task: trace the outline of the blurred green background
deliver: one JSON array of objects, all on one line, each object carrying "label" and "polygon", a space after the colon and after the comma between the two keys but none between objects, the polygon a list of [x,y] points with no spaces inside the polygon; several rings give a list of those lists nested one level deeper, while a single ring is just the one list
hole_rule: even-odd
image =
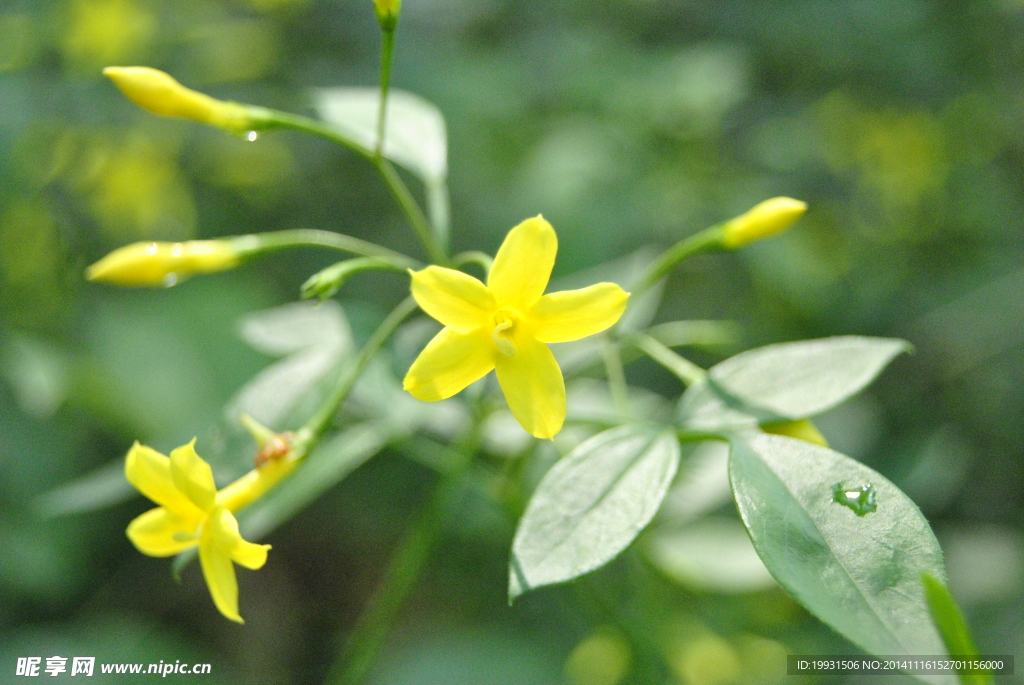
[{"label": "blurred green background", "polygon": [[[739,322],[741,341],[693,355],[702,365],[759,344],[841,333],[905,337],[917,353],[898,360],[867,393],[819,421],[833,446],[883,472],[920,504],[946,551],[951,589],[964,606],[982,652],[1024,655],[1024,236],[1024,1],[768,0],[406,0],[398,33],[394,85],[430,98],[448,117],[454,248],[495,250],[509,227],[540,212],[555,225],[561,244],[556,278],[651,245],[667,244],[776,194],[806,199],[812,209],[791,232],[734,254],[693,259],[672,276],[658,320],[711,319]],[[17,656],[94,655],[100,661],[212,662],[214,675],[179,680],[281,684],[320,682],[435,474],[397,450],[386,450],[273,534],[270,563],[258,573],[240,572],[243,628],[217,615],[195,565],[174,584],[167,561],[140,556],[123,535],[127,522],[150,504],[127,494],[116,463],[136,438],[165,452],[197,435],[212,453],[229,399],[273,358],[248,347],[237,334],[242,316],[296,299],[299,284],[334,256],[312,251],[277,256],[165,291],[131,291],[83,282],[84,267],[121,244],[308,227],[343,231],[419,255],[411,233],[370,166],[347,150],[291,133],[267,134],[252,144],[191,123],[154,117],[131,106],[99,72],[104,65],[149,64],[218,97],[310,113],[310,88],[376,84],[379,36],[370,0],[4,0],[0,15],[0,671],[12,680]],[[467,495],[370,681],[382,684],[464,684],[769,683],[785,681],[783,654],[855,651],[777,589],[755,582],[728,587],[665,574],[633,552],[575,586],[544,589],[508,608],[505,598],[507,552],[515,522],[480,491]],[[360,339],[408,287],[402,276],[377,274],[348,284],[340,299]],[[673,400],[683,388],[655,365],[638,361],[627,368],[629,380]],[[621,624],[652,625],[660,655],[645,654],[623,637]],[[92,497],[116,506],[61,515]],[[729,521],[731,505],[718,503],[711,525]],[[92,485],[48,494],[88,473]]]}]

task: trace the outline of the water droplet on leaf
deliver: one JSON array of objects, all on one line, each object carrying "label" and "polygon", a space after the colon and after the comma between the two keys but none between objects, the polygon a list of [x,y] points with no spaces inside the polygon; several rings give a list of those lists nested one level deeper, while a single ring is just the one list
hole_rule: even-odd
[{"label": "water droplet on leaf", "polygon": [[162,282],[163,286],[169,288],[177,284],[179,279],[177,273],[172,272],[165,275]]},{"label": "water droplet on leaf", "polygon": [[249,142],[253,142],[256,141],[258,137],[258,133],[255,131],[250,131],[246,134],[246,138]]},{"label": "water droplet on leaf", "polygon": [[156,242],[152,242],[147,244],[145,248],[145,254],[150,255],[155,255],[158,250],[158,246]]},{"label": "water droplet on leaf", "polygon": [[877,511],[876,490],[871,484],[866,484],[856,487],[847,487],[841,482],[833,485],[833,502],[846,506],[859,516]]}]

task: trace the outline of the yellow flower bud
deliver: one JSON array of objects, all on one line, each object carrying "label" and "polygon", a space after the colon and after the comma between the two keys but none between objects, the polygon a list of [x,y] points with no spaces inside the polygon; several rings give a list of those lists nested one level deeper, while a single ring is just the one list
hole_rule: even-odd
[{"label": "yellow flower bud", "polygon": [[801,419],[803,420],[773,422],[762,424],[761,428],[764,432],[798,439],[825,447],[829,446],[827,440],[810,419]]},{"label": "yellow flower bud", "polygon": [[807,206],[805,202],[786,197],[776,197],[760,203],[745,213],[727,222],[723,227],[722,244],[729,249],[735,249],[743,246],[750,242],[772,236],[785,230],[805,213]]},{"label": "yellow flower bud", "polygon": [[389,30],[393,29],[397,21],[401,6],[401,0],[374,0],[375,11],[382,28]]},{"label": "yellow flower bud", "polygon": [[138,242],[119,248],[86,269],[86,279],[93,281],[104,281],[124,286],[162,286],[169,287],[199,273],[209,273],[233,268],[239,261],[239,252],[235,243],[227,240],[205,240],[180,243],[156,242]]},{"label": "yellow flower bud", "polygon": [[159,115],[184,118],[226,129],[233,132],[244,131],[252,127],[247,107],[236,103],[224,102],[185,87],[167,73],[147,67],[106,67],[102,73],[111,79],[126,97],[142,108]]}]

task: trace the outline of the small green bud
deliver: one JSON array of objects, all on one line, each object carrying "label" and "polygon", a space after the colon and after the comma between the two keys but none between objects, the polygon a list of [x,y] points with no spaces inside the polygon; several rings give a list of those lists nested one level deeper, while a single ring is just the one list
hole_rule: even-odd
[{"label": "small green bud", "polygon": [[328,299],[338,292],[343,285],[354,275],[369,270],[399,270],[397,266],[385,260],[373,257],[361,257],[338,262],[324,269],[310,277],[300,288],[300,299],[310,299],[317,296],[321,301]]},{"label": "small green bud", "polygon": [[397,23],[401,7],[401,0],[374,0],[375,11],[379,22],[382,29],[386,31],[394,30]]}]

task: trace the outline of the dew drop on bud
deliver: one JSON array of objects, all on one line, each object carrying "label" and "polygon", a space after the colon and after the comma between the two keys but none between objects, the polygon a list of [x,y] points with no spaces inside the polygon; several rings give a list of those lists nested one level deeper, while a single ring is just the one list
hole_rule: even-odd
[{"label": "dew drop on bud", "polygon": [[174,243],[171,248],[170,253],[172,257],[179,257],[183,255],[184,251],[184,247],[182,243]]},{"label": "dew drop on bud", "polygon": [[148,255],[154,255],[158,252],[158,247],[157,243],[153,242],[148,244],[145,248],[145,253]]},{"label": "dew drop on bud", "polygon": [[169,288],[177,284],[179,279],[177,273],[171,272],[164,276],[162,283],[163,286]]},{"label": "dew drop on bud", "polygon": [[246,134],[246,138],[249,142],[253,142],[256,141],[258,137],[258,133],[255,131],[250,131]]}]

